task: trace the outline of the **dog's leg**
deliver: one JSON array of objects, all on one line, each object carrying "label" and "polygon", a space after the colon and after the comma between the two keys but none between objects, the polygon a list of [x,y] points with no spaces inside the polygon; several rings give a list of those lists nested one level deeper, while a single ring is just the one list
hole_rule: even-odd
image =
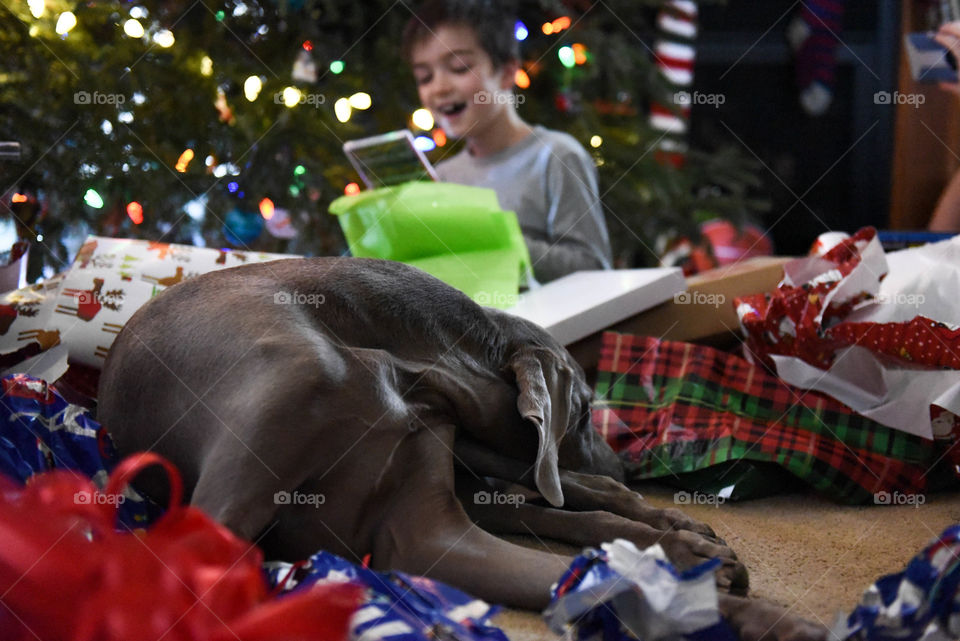
[{"label": "dog's leg", "polygon": [[[581,546],[597,546],[600,542],[619,538],[627,538],[642,547],[659,542],[673,562],[681,566],[694,564],[711,557],[724,548],[712,544],[690,532],[673,530],[659,531],[608,512],[572,512],[527,504],[514,506],[475,505],[468,502],[468,513],[485,528],[505,534],[533,534]],[[827,635],[827,629],[791,614],[788,609],[762,599],[742,597],[721,593],[719,597],[719,609],[744,641],[822,641]],[[744,567],[733,559],[726,559],[718,575],[718,584],[736,590],[746,590],[746,575]]]},{"label": "dog's leg", "polygon": [[661,545],[672,562],[685,569],[715,557],[721,559],[723,564],[716,574],[719,587],[744,594],[748,586],[747,570],[728,547],[713,542],[698,534],[684,530],[658,530],[644,523],[602,510],[576,512],[524,503],[509,505],[479,504],[466,501],[467,514],[479,525],[489,531],[501,534],[534,535],[558,540],[578,547],[593,546],[619,538],[629,539],[642,549],[657,543]]},{"label": "dog's leg", "polygon": [[279,478],[282,474],[275,471],[276,467],[259,457],[238,440],[228,442],[235,437],[224,435],[215,457],[210,457],[204,465],[192,495],[191,502],[242,538],[253,540],[270,521],[278,507],[275,498],[276,491],[292,489]]},{"label": "dog's leg", "polygon": [[377,488],[377,497],[365,507],[365,513],[379,517],[375,524],[374,543],[371,564],[376,569],[395,569],[444,581],[488,601],[528,609],[542,609],[548,603],[550,586],[569,566],[571,558],[521,547],[493,536],[470,521],[455,494],[452,446],[454,430],[452,425],[432,425],[407,434],[395,450]]},{"label": "dog's leg", "polygon": [[741,597],[719,594],[719,609],[726,619],[737,632],[743,641],[823,641],[827,639],[829,631],[822,623],[818,625],[790,613],[789,609],[762,599]]},{"label": "dog's leg", "polygon": [[[722,544],[710,526],[689,517],[679,510],[654,508],[636,492],[610,477],[587,474],[559,469],[561,487],[565,500],[565,507],[576,510],[605,510],[651,526],[660,530],[689,530]],[[533,467],[517,460],[509,458],[475,442],[459,439],[456,444],[457,460],[476,475],[487,476],[516,483],[533,488]]]}]

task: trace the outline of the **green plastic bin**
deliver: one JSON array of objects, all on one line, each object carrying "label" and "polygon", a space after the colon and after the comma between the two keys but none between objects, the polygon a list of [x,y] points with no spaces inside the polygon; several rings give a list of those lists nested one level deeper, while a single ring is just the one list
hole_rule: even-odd
[{"label": "green plastic bin", "polygon": [[330,206],[329,212],[337,216],[352,255],[400,261],[417,267],[462,291],[481,304],[499,308],[511,307],[515,302],[520,283],[532,273],[529,255],[515,213],[501,211],[494,190],[450,183],[417,181],[337,198]]}]

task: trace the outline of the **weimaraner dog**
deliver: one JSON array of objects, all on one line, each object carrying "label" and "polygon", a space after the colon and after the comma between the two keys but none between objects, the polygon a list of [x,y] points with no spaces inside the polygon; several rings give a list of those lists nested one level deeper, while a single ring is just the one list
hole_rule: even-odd
[{"label": "weimaraner dog", "polygon": [[[393,262],[346,258],[285,259],[217,271],[175,285],[140,308],[111,348],[101,377],[98,415],[123,454],[150,449],[170,458],[181,470],[192,501],[242,537],[258,540],[270,558],[302,559],[322,548],[356,560],[369,553],[374,569],[397,569],[442,580],[492,602],[537,610],[548,604],[549,588],[572,559],[510,543],[494,534],[530,534],[583,546],[623,537],[643,547],[659,542],[673,561],[683,567],[717,556],[725,560],[717,580],[722,589],[721,608],[746,639],[819,639],[824,631],[763,602],[734,595],[746,590],[746,570],[712,530],[674,510],[656,510],[623,485],[620,460],[590,425],[591,393],[576,362],[542,328],[503,312],[478,306],[465,295],[418,270]],[[499,494],[504,482],[538,493],[522,504],[517,494]],[[140,486],[150,494],[163,495],[162,485],[145,477]]]}]

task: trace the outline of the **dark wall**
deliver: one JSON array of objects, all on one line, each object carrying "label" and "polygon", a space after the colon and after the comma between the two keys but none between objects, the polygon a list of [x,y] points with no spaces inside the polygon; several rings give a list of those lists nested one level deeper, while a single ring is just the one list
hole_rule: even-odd
[{"label": "dark wall", "polygon": [[762,221],[770,231],[779,254],[804,253],[818,234],[828,230],[854,231],[863,225],[887,226],[894,108],[874,100],[876,91],[894,91],[899,47],[899,1],[849,1],[836,54],[838,62],[832,107],[822,116],[810,117],[799,105],[792,51],[786,41],[787,24],[801,3],[782,0],[759,2],[729,0],[725,6],[701,6],[701,29],[697,55],[695,90],[724,95],[725,103],[718,108],[707,105],[693,107],[691,137],[695,145],[713,147],[723,142],[741,145],[746,153],[757,156],[764,166],[762,176],[773,205]]}]

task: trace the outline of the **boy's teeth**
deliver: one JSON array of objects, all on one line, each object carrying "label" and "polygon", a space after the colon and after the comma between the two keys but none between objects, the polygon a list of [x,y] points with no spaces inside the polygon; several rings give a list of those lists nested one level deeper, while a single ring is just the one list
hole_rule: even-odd
[{"label": "boy's teeth", "polygon": [[445,115],[450,115],[455,113],[461,110],[465,107],[465,103],[458,103],[454,104],[448,105],[442,107],[438,110]]}]

